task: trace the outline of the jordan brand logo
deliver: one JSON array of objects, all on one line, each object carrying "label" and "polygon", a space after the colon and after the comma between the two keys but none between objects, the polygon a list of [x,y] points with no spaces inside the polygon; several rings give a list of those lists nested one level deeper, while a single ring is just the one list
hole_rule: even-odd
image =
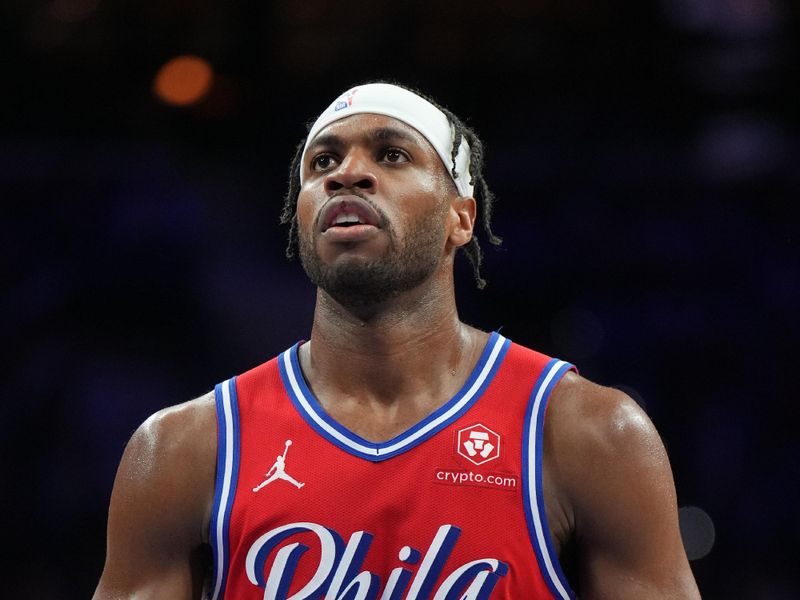
[{"label": "jordan brand logo", "polygon": [[287,481],[295,486],[299,489],[303,487],[306,483],[299,482],[285,472],[285,461],[288,450],[292,444],[292,440],[286,440],[283,454],[276,457],[276,461],[266,474],[266,479],[260,484],[253,488],[252,492],[257,492],[269,484],[279,479]]}]

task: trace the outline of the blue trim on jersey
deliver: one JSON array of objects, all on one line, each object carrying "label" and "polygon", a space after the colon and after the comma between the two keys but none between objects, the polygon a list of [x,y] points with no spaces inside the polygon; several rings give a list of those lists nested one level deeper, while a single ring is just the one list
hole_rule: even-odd
[{"label": "blue trim on jersey", "polygon": [[567,600],[576,598],[562,570],[550,536],[550,531],[546,516],[542,482],[543,439],[545,412],[552,391],[567,371],[575,368],[571,364],[554,359],[546,365],[532,390],[526,413],[523,432],[522,465],[522,483],[525,514],[532,545],[536,555],[540,570],[553,596],[558,599]]},{"label": "blue trim on jersey", "polygon": [[214,502],[211,518],[209,539],[213,554],[213,582],[212,600],[223,600],[230,558],[229,524],[238,477],[240,454],[240,446],[238,402],[235,377],[215,386],[215,400],[218,426],[217,471],[215,486]]},{"label": "blue trim on jersey", "polygon": [[292,403],[303,418],[316,432],[346,452],[373,462],[382,461],[407,451],[428,439],[459,418],[479,399],[493,379],[507,352],[511,342],[494,331],[490,337],[478,362],[466,382],[455,396],[417,424],[393,439],[378,443],[369,441],[355,434],[331,418],[322,407],[309,388],[301,371],[298,354],[299,343],[282,353],[278,359],[281,379]]}]

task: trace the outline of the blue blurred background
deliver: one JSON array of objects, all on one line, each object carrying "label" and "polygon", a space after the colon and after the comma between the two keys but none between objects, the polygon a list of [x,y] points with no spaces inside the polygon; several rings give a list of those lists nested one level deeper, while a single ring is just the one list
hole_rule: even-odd
[{"label": "blue blurred background", "polygon": [[0,103],[1,272],[0,326],[6,350],[0,453],[4,475],[5,597],[68,600],[90,597],[103,565],[107,506],[116,467],[131,431],[154,410],[197,396],[217,382],[267,359],[309,333],[315,293],[297,264],[282,257],[287,233],[278,224],[289,161],[306,122],[352,83],[387,77],[421,88],[467,119],[486,141],[488,181],[498,195],[494,230],[506,239],[501,251],[486,250],[487,290],[476,291],[466,264],[457,266],[463,320],[578,364],[584,376],[622,388],[645,407],[664,438],[675,471],[685,541],[704,598],[797,598],[796,543],[800,536],[800,444],[797,437],[794,376],[798,355],[800,291],[797,208],[800,186],[800,59],[797,4],[784,0],[666,0],[638,3],[534,0],[383,2],[318,0],[261,2],[54,0],[10,0],[0,6],[5,42]]}]

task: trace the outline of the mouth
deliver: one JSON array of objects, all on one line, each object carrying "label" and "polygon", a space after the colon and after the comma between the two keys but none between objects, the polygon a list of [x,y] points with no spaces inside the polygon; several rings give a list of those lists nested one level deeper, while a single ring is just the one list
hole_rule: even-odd
[{"label": "mouth", "polygon": [[342,231],[348,229],[362,229],[362,226],[379,229],[381,224],[381,218],[375,210],[364,200],[358,196],[352,195],[340,195],[331,199],[322,211],[319,220],[319,231],[324,234],[332,230]]}]

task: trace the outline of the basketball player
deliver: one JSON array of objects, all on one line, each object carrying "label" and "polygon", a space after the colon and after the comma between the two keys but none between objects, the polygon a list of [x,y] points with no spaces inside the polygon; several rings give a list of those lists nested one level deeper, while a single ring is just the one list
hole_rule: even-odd
[{"label": "basketball player", "polygon": [[110,504],[107,559],[95,599],[317,599],[446,600],[572,598],[625,600],[699,598],[679,535],[675,489],[665,450],[652,424],[636,404],[619,391],[598,386],[580,377],[572,366],[460,322],[454,297],[453,262],[457,249],[466,249],[480,286],[480,253],[474,230],[478,212],[491,241],[491,197],[481,175],[481,142],[456,117],[415,93],[391,84],[367,84],[347,91],[322,112],[294,160],[284,220],[290,224],[290,253],[297,245],[304,269],[319,289],[310,340],[223,384],[204,397],[154,414],[136,431],[122,458]]}]

